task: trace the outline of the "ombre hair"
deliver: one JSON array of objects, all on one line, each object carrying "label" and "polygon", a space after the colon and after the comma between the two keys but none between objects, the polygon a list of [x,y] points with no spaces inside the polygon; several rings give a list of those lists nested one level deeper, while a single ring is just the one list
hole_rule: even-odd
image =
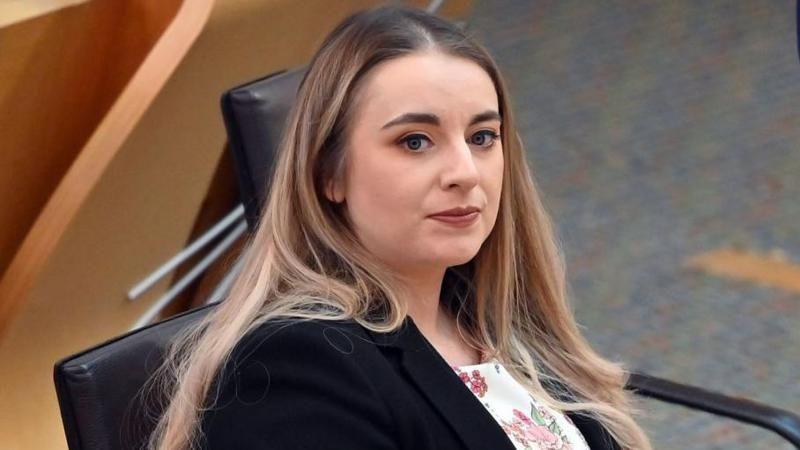
[{"label": "ombre hair", "polygon": [[498,97],[504,157],[502,194],[496,224],[472,261],[446,270],[443,303],[455,315],[459,332],[470,345],[499,360],[534,397],[561,411],[577,411],[599,421],[624,449],[646,450],[651,448],[646,435],[633,419],[632,395],[624,390],[628,374],[619,363],[607,361],[594,351],[578,329],[568,301],[563,257],[550,216],[546,212],[531,174],[515,124],[505,84],[489,52],[454,24],[418,9],[402,6],[383,6],[362,11],[348,17],[327,36],[312,59],[299,88],[278,151],[278,159],[260,219],[242,254],[243,265],[226,298],[213,311],[176,338],[151,384],[167,401],[148,443],[150,449],[183,450],[194,448],[201,437],[200,421],[204,410],[215,402],[211,386],[241,337],[268,320],[353,320],[375,332],[397,331],[407,315],[404,286],[397,275],[371,255],[356,237],[341,206],[327,199],[325,187],[345,174],[349,128],[354,116],[354,100],[365,74],[382,62],[419,52],[438,52],[470,60],[481,67],[492,79]]}]

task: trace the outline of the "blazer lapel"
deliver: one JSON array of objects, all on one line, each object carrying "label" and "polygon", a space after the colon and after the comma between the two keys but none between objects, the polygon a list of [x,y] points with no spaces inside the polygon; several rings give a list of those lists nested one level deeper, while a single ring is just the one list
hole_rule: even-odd
[{"label": "blazer lapel", "polygon": [[601,425],[597,420],[578,414],[568,412],[566,414],[573,422],[583,436],[591,450],[620,450],[620,446]]},{"label": "blazer lapel", "polygon": [[401,365],[409,377],[429,401],[434,408],[438,410],[462,440],[466,450],[484,450],[488,448],[495,450],[514,450],[515,446],[501,427],[469,389],[464,385],[455,372],[420,332],[411,318],[407,316],[405,322],[397,332],[385,334],[369,332],[376,342],[384,346],[396,347],[401,350]]}]

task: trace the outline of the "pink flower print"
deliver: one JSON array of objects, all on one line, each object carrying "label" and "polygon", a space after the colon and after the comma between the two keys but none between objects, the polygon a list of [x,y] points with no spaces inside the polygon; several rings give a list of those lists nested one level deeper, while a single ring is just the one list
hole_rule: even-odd
[{"label": "pink flower print", "polygon": [[572,447],[562,439],[562,437],[554,433],[546,426],[535,423],[531,418],[521,411],[514,409],[513,412],[514,416],[511,423],[507,421],[502,421],[502,428],[511,436],[526,447],[531,447],[534,443],[539,450],[568,450]]},{"label": "pink flower print", "polygon": [[513,413],[515,420],[521,422],[527,427],[532,427],[537,425],[526,414],[516,409],[513,409]]},{"label": "pink flower print", "polygon": [[483,397],[488,389],[487,383],[485,378],[480,374],[479,370],[475,370],[472,372],[471,387],[472,391],[479,397]]},{"label": "pink flower print", "polygon": [[477,369],[472,371],[471,375],[465,372],[463,372],[456,366],[451,366],[456,372],[459,377],[470,389],[473,393],[479,397],[482,397],[487,393],[488,387],[486,380]]},{"label": "pink flower print", "polygon": [[548,423],[556,422],[555,421],[555,419],[549,411],[545,409],[542,405],[535,405],[536,411],[541,418]]}]

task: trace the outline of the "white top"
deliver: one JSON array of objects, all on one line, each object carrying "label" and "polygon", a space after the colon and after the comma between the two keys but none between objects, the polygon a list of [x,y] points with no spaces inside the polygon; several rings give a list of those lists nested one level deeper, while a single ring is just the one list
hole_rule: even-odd
[{"label": "white top", "polygon": [[451,366],[465,384],[481,402],[500,425],[518,450],[590,450],[584,438],[568,416],[535,400],[525,388],[513,378],[497,360],[479,364],[463,366]]}]

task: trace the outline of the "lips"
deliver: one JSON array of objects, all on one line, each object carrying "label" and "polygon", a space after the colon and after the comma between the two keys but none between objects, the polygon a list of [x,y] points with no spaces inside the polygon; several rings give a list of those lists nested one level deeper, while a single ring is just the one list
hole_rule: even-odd
[{"label": "lips", "polygon": [[480,209],[476,207],[472,206],[466,206],[464,207],[460,207],[452,208],[447,210],[441,211],[431,215],[430,217],[457,217],[470,215],[480,211]]},{"label": "lips", "polygon": [[477,222],[480,215],[480,209],[476,207],[468,206],[464,207],[459,207],[439,212],[428,217],[434,220],[449,227],[464,228],[470,227]]},{"label": "lips", "polygon": [[479,209],[475,208],[455,208],[440,212],[441,213],[430,216],[431,219],[449,227],[462,228],[467,228],[477,223],[481,213]]}]

